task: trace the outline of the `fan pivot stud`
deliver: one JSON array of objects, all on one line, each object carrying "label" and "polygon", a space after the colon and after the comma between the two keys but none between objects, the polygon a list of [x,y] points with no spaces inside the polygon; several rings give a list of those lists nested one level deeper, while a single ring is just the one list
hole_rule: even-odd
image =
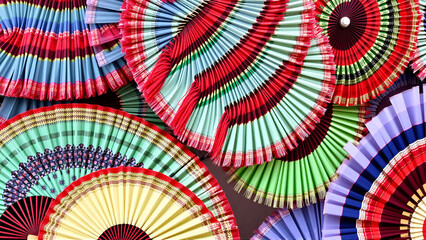
[{"label": "fan pivot stud", "polygon": [[342,17],[340,20],[340,26],[344,28],[347,28],[350,24],[350,19],[347,17]]}]

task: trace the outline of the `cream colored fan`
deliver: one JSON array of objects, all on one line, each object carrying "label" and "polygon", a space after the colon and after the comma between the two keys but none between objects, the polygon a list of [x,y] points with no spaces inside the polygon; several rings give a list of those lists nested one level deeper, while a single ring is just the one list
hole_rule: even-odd
[{"label": "cream colored fan", "polygon": [[117,230],[119,226],[133,226],[121,229],[132,229],[135,235],[143,233],[153,239],[211,239],[224,237],[219,222],[196,195],[177,181],[161,173],[152,170],[130,167],[120,167],[94,172],[79,179],[63,191],[50,206],[41,226],[39,238],[48,239],[114,239],[114,237],[104,238],[111,229]]}]

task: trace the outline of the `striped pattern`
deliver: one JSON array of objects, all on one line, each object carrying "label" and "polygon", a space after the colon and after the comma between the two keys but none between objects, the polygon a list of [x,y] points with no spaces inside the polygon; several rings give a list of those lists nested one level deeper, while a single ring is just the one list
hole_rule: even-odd
[{"label": "striped pattern", "polygon": [[146,1],[129,0],[122,6],[124,10],[121,16],[119,27],[123,35],[122,41],[123,49],[126,53],[125,57],[130,67],[134,77],[140,89],[146,79],[148,74],[156,64],[162,51],[190,20],[189,16],[194,16],[206,1],[196,0],[182,0],[169,2],[160,0]]},{"label": "striped pattern", "polygon": [[131,74],[123,59],[101,67],[97,65],[95,52],[89,44],[89,26],[83,23],[86,6],[85,1],[81,0],[73,1],[50,1],[46,2],[30,0],[26,1],[4,0],[0,2],[0,24],[6,33],[0,39],[0,89],[0,94],[13,97],[23,97],[41,100],[71,100],[91,97],[105,93],[109,89],[115,90],[124,85],[131,80]]},{"label": "striped pattern", "polygon": [[[334,89],[333,69],[331,50],[325,38],[319,37],[311,43],[316,45],[312,50],[311,64],[303,63],[314,34],[311,2],[300,0],[283,2],[269,1],[209,1],[189,17],[178,33],[159,55],[158,61],[154,62],[153,67],[140,65],[135,69],[131,66],[133,73],[141,75],[142,89],[147,101],[164,122],[173,128],[175,134],[190,146],[210,152],[216,164],[224,166],[247,166],[272,160],[273,156],[281,157],[295,147],[296,140],[305,138],[325,111],[325,104],[329,102]],[[123,39],[131,35],[124,24],[126,18],[122,16]],[[304,102],[303,106],[293,107],[292,101]],[[302,88],[311,90],[312,94],[305,95],[301,92]],[[140,52],[134,59],[145,59],[144,53]],[[132,25],[145,25],[143,18]],[[138,38],[139,42],[149,35],[142,35]],[[259,135],[260,131],[268,131],[268,134]],[[134,43],[133,48],[141,49]],[[127,54],[128,62],[132,58]],[[302,65],[306,65],[302,74]],[[269,124],[269,131],[265,126]]]},{"label": "striped pattern", "polygon": [[426,27],[425,23],[426,19],[426,1],[424,0],[419,0],[419,5],[421,17],[421,21],[419,24],[418,39],[417,46],[415,50],[414,57],[412,60],[412,64],[411,65],[418,77],[423,81],[426,77]]},{"label": "striped pattern", "polygon": [[426,170],[426,119],[424,115],[426,104],[426,99],[424,93],[420,93],[418,86],[390,98],[392,105],[386,108],[369,122],[366,124],[370,133],[362,139],[357,147],[349,143],[344,147],[351,157],[338,170],[339,176],[335,182],[331,183],[325,200],[323,237],[337,239],[366,239],[425,238],[423,227],[424,219],[419,223],[419,217],[426,208],[424,204],[426,192],[425,186],[426,182],[424,174]]},{"label": "striped pattern", "polygon": [[250,240],[261,240],[259,239],[267,240],[284,239],[288,240],[293,239],[321,239],[321,232],[323,224],[323,216],[322,212],[324,203],[321,200],[320,202],[303,208],[293,210],[287,209],[280,209],[272,214],[272,216],[268,216],[266,219],[255,232],[255,234]]},{"label": "striped pattern", "polygon": [[[333,102],[342,105],[348,106],[362,104],[377,97],[397,79],[407,66],[414,53],[421,17],[418,6],[418,0],[400,0],[380,1],[358,0],[315,0],[316,10],[316,20],[330,40],[335,58],[337,82]],[[344,28],[339,25],[341,17],[350,17],[350,26]]]},{"label": "striped pattern", "polygon": [[379,96],[377,98],[370,100],[367,104],[366,113],[365,117],[367,122],[368,121],[375,116],[379,114],[383,109],[391,105],[390,98],[395,95],[411,88],[415,86],[418,86],[422,84],[422,82],[413,72],[412,68],[407,68],[399,77],[397,81],[396,81]]},{"label": "striped pattern", "polygon": [[[97,239],[105,231],[116,224],[129,224],[142,229],[152,238],[165,239],[175,238],[180,239],[223,239],[220,224],[197,196],[177,181],[161,173],[146,169],[125,167],[111,169],[107,171],[101,170],[85,176],[79,179],[61,193],[51,205],[41,225],[39,236],[45,239],[67,238],[72,237],[79,239]],[[86,222],[96,223],[98,224],[79,225]],[[95,199],[100,202],[87,201],[87,199]]]},{"label": "striped pattern", "polygon": [[[134,158],[137,164],[143,163],[144,168],[154,170],[170,176],[186,186],[203,201],[207,208],[211,210],[216,218],[220,223],[226,237],[230,239],[239,237],[234,216],[224,193],[220,186],[199,159],[175,139],[152,124],[122,111],[88,104],[67,104],[30,110],[11,119],[0,125],[0,156],[3,160],[0,164],[0,176],[5,180],[12,179],[12,171],[19,169],[21,163],[26,163],[28,156],[36,155],[46,149],[53,149],[57,146],[65,147],[66,144],[98,147],[108,149],[113,153],[119,153],[129,159]],[[6,208],[3,198],[3,193],[7,181],[0,181],[0,192],[2,196],[0,200],[0,213],[4,212]]]},{"label": "striped pattern", "polygon": [[123,0],[87,0],[87,9],[85,15],[85,23],[89,25],[89,40],[90,46],[92,46],[96,56],[99,66],[103,66],[107,64],[110,64],[118,60],[123,61],[124,54],[122,51],[121,45],[119,42],[121,35],[120,31],[118,28],[118,22],[120,18],[119,14],[121,13],[121,5],[123,4]]},{"label": "striped pattern", "polygon": [[300,141],[298,147],[289,152],[284,158],[276,159],[268,163],[235,169],[231,168],[228,173],[231,175],[229,181],[236,181],[234,189],[239,192],[245,190],[244,196],[258,203],[264,204],[272,207],[287,208],[298,208],[318,202],[320,199],[324,199],[329,185],[337,176],[336,171],[347,156],[343,146],[349,141],[356,143],[360,140],[364,131],[364,111],[363,107],[343,107],[330,104],[326,112],[309,137],[303,141]]},{"label": "striped pattern", "polygon": [[[143,97],[138,90],[135,82],[131,82],[125,86],[115,91],[108,91],[107,93],[100,96],[86,99],[71,101],[77,103],[84,103],[95,104],[122,110],[126,112],[140,117],[162,129],[171,132],[168,126],[161,121],[161,120],[148,105]],[[43,101],[20,98],[7,97],[2,101],[5,103],[0,106],[0,123],[1,123],[19,114],[29,110],[52,105],[70,103],[70,101]]]}]

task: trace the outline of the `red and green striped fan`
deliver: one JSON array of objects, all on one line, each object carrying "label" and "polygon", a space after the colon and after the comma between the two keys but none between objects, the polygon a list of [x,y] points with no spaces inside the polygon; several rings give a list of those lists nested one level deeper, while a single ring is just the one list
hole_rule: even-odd
[{"label": "red and green striped fan", "polygon": [[424,0],[419,0],[419,5],[420,9],[421,19],[418,35],[418,40],[417,47],[415,50],[415,55],[412,61],[413,61],[411,65],[415,72],[422,81],[426,78],[426,28],[425,24],[426,18],[425,16],[426,12],[426,1]]},{"label": "red and green striped fan", "polygon": [[377,97],[397,79],[407,66],[414,54],[421,18],[418,5],[418,0],[397,0],[381,1],[359,0],[315,0],[316,10],[316,20],[328,37],[334,53],[336,66],[336,89],[333,100],[334,103],[347,106],[361,104]]},{"label": "red and green striped fan", "polygon": [[212,175],[199,159],[174,138],[151,123],[122,111],[110,108],[86,104],[65,104],[35,109],[20,114],[0,125],[0,156],[3,160],[0,164],[0,214],[4,213],[12,205],[22,199],[34,196],[44,196],[54,198],[75,180],[86,175],[99,170],[122,166],[142,167],[163,173],[178,181],[199,197],[219,222],[226,238],[238,238],[238,231],[232,211],[223,191]]},{"label": "red and green striped fan", "polygon": [[62,0],[40,1],[26,0],[22,1],[14,0],[4,0],[0,5],[0,24],[5,32],[0,38],[0,94],[12,97],[22,97],[41,100],[69,100],[86,98],[104,94],[108,89],[115,90],[129,82],[132,78],[130,70],[123,59],[99,67],[96,59],[95,52],[89,44],[89,26],[84,23],[86,0]]},{"label": "red and green striped fan", "polygon": [[[149,239],[224,239],[220,223],[197,196],[183,185],[168,176],[152,170],[128,167],[116,168],[101,170],[82,177],[66,188],[55,200],[50,206],[43,221],[38,239],[116,239],[106,237],[109,231],[118,231],[123,225],[132,226],[134,230],[128,234],[137,234]],[[125,237],[132,240],[131,236]]]},{"label": "red and green striped fan", "polygon": [[364,107],[344,107],[334,104],[329,104],[327,111],[308,138],[303,141],[299,142],[299,146],[288,153],[284,158],[276,159],[268,163],[235,169],[231,168],[228,173],[232,174],[229,181],[236,181],[235,190],[239,192],[245,190],[244,196],[257,202],[263,204],[273,207],[286,208],[298,208],[318,202],[320,199],[324,199],[330,182],[337,177],[336,171],[347,156],[347,154],[342,147],[349,141],[356,143],[360,140],[364,131]]},{"label": "red and green striped fan", "polygon": [[[210,152],[215,163],[219,165],[237,167],[263,163],[272,160],[273,156],[281,157],[296,146],[297,140],[306,138],[325,110],[325,106],[330,100],[334,87],[332,57],[329,45],[325,38],[311,39],[315,36],[311,2],[302,0],[244,2],[246,1],[209,1],[200,6],[195,2],[178,1],[156,4],[160,1],[141,1],[134,0],[125,3],[120,25],[123,35],[123,47],[126,52],[126,58],[147,101],[156,113],[173,129],[175,134],[189,146]],[[146,40],[154,39],[153,30],[142,26],[153,26],[143,15],[146,11],[163,12],[165,8],[175,9],[185,9],[192,13],[176,18],[176,36],[161,49],[155,48],[150,52],[144,44]],[[306,57],[311,40],[318,46],[311,51],[312,58]],[[124,44],[126,38],[133,39],[128,44]],[[132,66],[131,61],[137,63],[136,67]],[[148,46],[159,46],[152,43]],[[129,21],[128,15],[133,16]]]}]

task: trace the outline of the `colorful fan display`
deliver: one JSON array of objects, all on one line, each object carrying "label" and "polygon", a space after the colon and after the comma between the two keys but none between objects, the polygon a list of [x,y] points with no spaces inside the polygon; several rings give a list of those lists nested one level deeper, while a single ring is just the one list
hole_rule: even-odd
[{"label": "colorful fan display", "polygon": [[131,73],[123,59],[115,61],[100,68],[95,58],[95,53],[90,45],[88,36],[89,26],[84,23],[84,19],[86,8],[86,0],[21,1],[7,0],[0,5],[0,24],[6,33],[0,39],[0,94],[13,97],[23,97],[41,100],[71,100],[91,97],[105,93],[110,89],[115,90],[129,82],[132,78]]},{"label": "colorful fan display", "polygon": [[421,17],[419,11],[418,0],[397,0],[381,1],[359,0],[315,0],[316,10],[316,19],[329,39],[335,57],[337,82],[333,102],[342,105],[353,105],[362,104],[377,97],[396,80],[406,67],[414,54]]},{"label": "colorful fan display", "polygon": [[379,113],[386,107],[391,106],[390,98],[395,95],[411,88],[415,86],[419,86],[422,82],[413,72],[412,68],[407,68],[400,76],[397,81],[396,81],[379,96],[375,99],[370,100],[368,103],[368,107],[366,108],[367,112],[366,117],[365,115],[366,120],[370,120],[371,118],[375,116]]},{"label": "colorful fan display", "polygon": [[177,181],[161,173],[146,169],[124,167],[98,171],[80,178],[62,192],[51,205],[41,226],[39,238],[44,239],[97,239],[109,230],[123,224],[129,224],[152,239],[223,239],[221,226],[217,220],[196,195]]},{"label": "colorful fan display", "polygon": [[[87,99],[75,100],[72,102],[95,104],[122,110],[126,112],[142,118],[154,124],[162,129],[169,129],[153,111],[148,105],[143,97],[137,89],[136,83],[132,82],[127,85],[115,91],[109,91],[103,95]],[[32,109],[58,104],[71,103],[68,101],[44,101],[21,98],[6,97],[3,101],[5,103],[0,106],[0,123],[1,123],[19,114]]]},{"label": "colorful fan display", "polygon": [[[284,155],[296,146],[296,140],[306,138],[325,110],[325,106],[330,100],[334,87],[332,53],[325,37],[318,37],[311,41],[314,35],[312,11],[309,1],[295,0],[286,3],[263,1],[254,2],[213,1],[195,9],[195,13],[184,18],[175,28],[181,31],[165,47],[159,54],[158,61],[151,67],[143,67],[146,48],[135,44],[123,44],[129,64],[134,74],[141,76],[142,88],[147,101],[153,109],[181,140],[186,142],[191,147],[210,152],[215,163],[219,165],[239,167],[262,163]],[[141,26],[146,24],[142,16],[136,20],[128,20],[125,16],[130,15],[137,19],[135,7],[141,15],[151,4],[128,1],[122,15],[121,24],[124,43],[126,37],[142,41],[146,38],[152,39],[151,30],[147,29],[145,34],[142,28],[135,29],[130,26]],[[136,74],[130,62],[133,57],[140,66]],[[176,2],[160,4],[171,8]],[[310,57],[306,57],[311,42]],[[133,50],[133,56],[127,52]],[[136,31],[141,33],[131,35]]]},{"label": "colorful fan display", "polygon": [[274,207],[287,208],[300,207],[314,203],[320,199],[324,199],[329,183],[337,177],[336,171],[347,155],[343,148],[347,141],[351,141],[357,143],[362,136],[364,129],[364,109],[361,107],[344,107],[329,104],[326,112],[311,134],[306,140],[302,142],[284,158],[274,160],[268,163],[235,169],[231,168],[228,173],[232,175],[229,181],[236,181],[235,190],[239,192],[244,189],[246,198],[253,198],[254,201]]},{"label": "colorful fan display", "polygon": [[255,231],[255,235],[250,239],[254,240],[258,240],[262,239],[266,240],[289,239],[321,239],[321,232],[323,224],[323,200],[317,203],[303,208],[292,210],[284,209],[280,209],[271,216],[267,218],[265,222]]},{"label": "colorful fan display", "polygon": [[419,30],[418,35],[418,42],[417,47],[415,52],[415,56],[413,60],[412,66],[414,70],[420,79],[423,80],[426,78],[426,28],[425,24],[426,18],[425,13],[426,15],[426,1],[424,0],[418,0],[419,2],[420,10],[422,21],[421,21]]},{"label": "colorful fan display", "polygon": [[330,188],[325,201],[323,234],[324,238],[341,239],[394,239],[401,238],[422,239],[426,237],[425,225],[426,165],[426,119],[425,115],[426,107],[426,97],[424,93],[420,93],[418,86],[390,98],[392,105],[388,107],[366,124],[370,133],[362,139],[357,147],[349,143],[345,148],[351,157],[338,169],[339,176],[336,181],[330,184]]},{"label": "colorful fan display", "polygon": [[39,232],[39,228],[51,203],[53,200],[52,198],[41,196],[33,196],[31,197],[27,197],[20,200],[11,205],[0,217],[0,239],[30,239],[29,236],[35,239]]},{"label": "colorful fan display", "polygon": [[54,198],[75,180],[97,170],[123,166],[133,166],[142,167],[163,173],[178,181],[199,197],[220,223],[222,229],[227,238],[238,238],[238,231],[232,211],[223,191],[212,175],[199,159],[175,139],[152,124],[122,111],[95,105],[81,104],[65,104],[31,110],[18,115],[2,124],[0,128],[0,158],[5,160],[0,163],[0,215],[12,205],[25,197],[38,196],[44,196]]}]

